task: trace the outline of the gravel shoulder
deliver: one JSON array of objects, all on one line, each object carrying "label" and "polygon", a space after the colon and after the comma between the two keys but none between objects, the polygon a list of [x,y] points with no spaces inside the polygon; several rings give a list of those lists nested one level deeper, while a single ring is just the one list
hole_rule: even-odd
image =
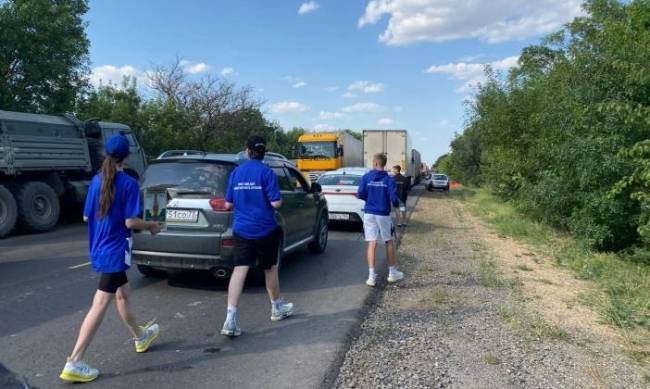
[{"label": "gravel shoulder", "polygon": [[625,352],[625,338],[615,330],[599,323],[597,315],[579,303],[580,295],[590,288],[588,283],[578,281],[565,270],[552,265],[525,245],[499,236],[469,213],[468,206],[451,195],[425,193],[419,201],[398,254],[400,265],[408,278],[398,285],[379,285],[358,336],[354,339],[341,366],[335,388],[649,388],[650,368],[631,359]]}]

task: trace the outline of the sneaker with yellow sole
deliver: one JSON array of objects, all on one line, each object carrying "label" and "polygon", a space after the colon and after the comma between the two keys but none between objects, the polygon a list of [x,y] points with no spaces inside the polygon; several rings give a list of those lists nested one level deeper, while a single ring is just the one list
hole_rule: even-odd
[{"label": "sneaker with yellow sole", "polygon": [[136,339],[135,344],[136,352],[143,353],[147,351],[150,347],[153,342],[158,338],[160,331],[159,325],[153,322],[150,322],[140,327],[143,335],[141,339]]},{"label": "sneaker with yellow sole", "polygon": [[86,363],[82,361],[72,362],[68,361],[60,375],[61,379],[68,382],[90,382],[94,380],[98,377],[99,373],[97,369],[91,367]]}]

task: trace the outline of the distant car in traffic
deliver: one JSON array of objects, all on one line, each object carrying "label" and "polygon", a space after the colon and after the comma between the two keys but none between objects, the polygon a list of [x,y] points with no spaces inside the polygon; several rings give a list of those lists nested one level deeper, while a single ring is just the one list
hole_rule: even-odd
[{"label": "distant car in traffic", "polygon": [[325,197],[328,203],[329,217],[329,221],[336,221],[362,223],[363,219],[363,209],[365,205],[364,201],[357,198],[356,196],[362,176],[370,170],[363,168],[342,168],[337,170],[324,173],[319,177],[318,182],[321,186]]},{"label": "distant car in traffic", "polygon": [[435,174],[435,173],[431,175],[431,178],[426,188],[430,191],[441,190],[449,193],[450,188],[450,184],[449,179],[446,175],[442,174]]},{"label": "distant car in traffic", "polygon": [[[143,193],[143,217],[147,220],[160,221],[164,227],[160,234],[153,236],[146,232],[133,234],[133,250],[132,261],[142,274],[149,276],[158,275],[166,270],[179,269],[209,270],[219,278],[228,278],[233,268],[233,254],[234,238],[232,228],[232,212],[225,209],[225,194],[230,174],[237,166],[246,160],[242,154],[215,154],[183,150],[179,152],[168,152],[151,161],[144,174],[141,185]],[[326,250],[328,235],[328,208],[319,183],[309,184],[298,170],[286,159],[270,153],[263,162],[274,171],[278,178],[284,205],[276,212],[276,218],[281,229],[283,238],[278,255],[280,261],[284,255],[305,246],[317,254]]]}]

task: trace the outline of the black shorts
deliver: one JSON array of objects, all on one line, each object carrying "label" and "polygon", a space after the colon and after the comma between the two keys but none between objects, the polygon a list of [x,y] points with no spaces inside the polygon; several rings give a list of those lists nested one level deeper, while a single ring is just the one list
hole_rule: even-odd
[{"label": "black shorts", "polygon": [[257,239],[246,239],[235,235],[235,240],[233,252],[234,260],[234,266],[247,266],[252,267],[256,266],[262,269],[267,270],[278,263],[278,258],[279,246],[281,239],[281,230],[278,228],[265,237]]},{"label": "black shorts", "polygon": [[117,289],[124,285],[128,282],[127,276],[125,271],[120,272],[112,273],[101,273],[98,289],[104,292],[112,294],[116,293]]}]

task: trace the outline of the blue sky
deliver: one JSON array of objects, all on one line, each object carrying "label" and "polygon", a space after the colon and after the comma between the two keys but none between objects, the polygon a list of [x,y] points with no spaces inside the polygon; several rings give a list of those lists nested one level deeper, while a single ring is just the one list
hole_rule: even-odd
[{"label": "blue sky", "polygon": [[557,29],[580,13],[579,0],[495,0],[491,1],[457,0],[327,0],[305,1],[282,0],[182,1],[160,0],[91,0],[87,17],[93,83],[117,82],[126,74],[142,79],[146,71],[155,65],[168,64],[178,56],[184,59],[185,69],[195,77],[215,74],[255,88],[266,103],[263,108],[269,118],[277,121],[286,129],[297,126],[313,129],[351,128],[356,130],[382,128],[404,128],[410,131],[414,144],[429,164],[447,151],[455,133],[461,130],[465,115],[464,101],[472,96],[472,86],[481,81],[483,64],[490,63],[497,69],[505,71],[515,64],[521,48],[539,41],[540,37]]}]

